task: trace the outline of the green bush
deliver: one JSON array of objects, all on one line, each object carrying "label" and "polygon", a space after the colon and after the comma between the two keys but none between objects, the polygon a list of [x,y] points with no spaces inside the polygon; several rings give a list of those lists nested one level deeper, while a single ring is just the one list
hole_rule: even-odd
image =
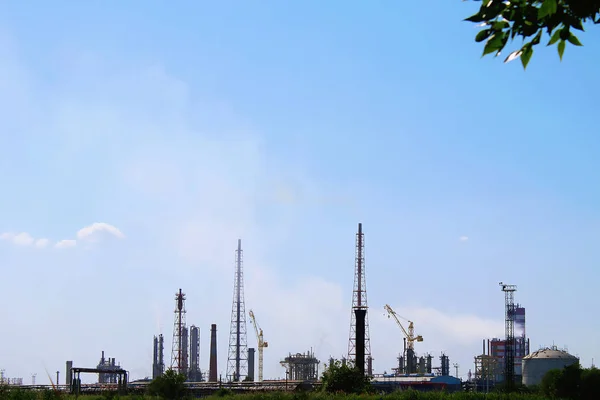
[{"label": "green bush", "polygon": [[169,369],[162,375],[156,378],[150,383],[148,388],[149,394],[157,396],[165,400],[177,400],[182,399],[185,393],[185,388],[184,383],[186,379],[185,375],[177,373],[171,369]]},{"label": "green bush", "polygon": [[322,378],[322,390],[329,393],[352,393],[356,394],[361,393],[369,393],[371,388],[370,382],[370,378],[363,375],[360,370],[349,362],[343,363],[336,359],[324,372]]}]

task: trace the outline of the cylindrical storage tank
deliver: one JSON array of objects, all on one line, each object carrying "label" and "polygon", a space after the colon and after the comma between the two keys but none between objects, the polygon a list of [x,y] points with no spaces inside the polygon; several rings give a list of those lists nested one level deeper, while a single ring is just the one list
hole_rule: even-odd
[{"label": "cylindrical storage tank", "polygon": [[580,362],[578,358],[554,346],[555,347],[542,349],[525,356],[522,360],[523,384],[527,386],[537,385],[540,384],[545,374],[549,371],[555,369],[562,369],[566,366]]}]

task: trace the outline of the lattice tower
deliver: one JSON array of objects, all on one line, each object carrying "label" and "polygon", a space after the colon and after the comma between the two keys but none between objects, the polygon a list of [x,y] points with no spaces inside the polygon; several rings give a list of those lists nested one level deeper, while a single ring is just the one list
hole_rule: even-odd
[{"label": "lattice tower", "polygon": [[238,239],[238,246],[235,256],[235,265],[234,288],[232,310],[231,315],[229,349],[226,376],[229,381],[241,381],[247,376],[248,366],[247,338],[246,319],[245,306],[244,299],[242,258],[243,254],[241,246],[241,239]]},{"label": "lattice tower", "polygon": [[515,356],[515,342],[514,329],[515,315],[514,292],[517,290],[516,285],[510,285],[500,282],[501,289],[505,294],[505,342],[504,371],[504,378],[506,387],[509,391],[514,388],[515,378],[515,364],[514,360]]},{"label": "lattice tower", "polygon": [[369,329],[368,309],[366,283],[365,264],[365,254],[364,249],[365,245],[364,236],[361,222],[358,225],[358,231],[356,235],[355,256],[355,266],[354,281],[350,329],[348,351],[348,359],[355,361],[356,357],[356,319],[354,309],[363,309],[367,311],[365,318],[365,370],[371,375],[371,353]]},{"label": "lattice tower", "polygon": [[185,347],[186,325],[185,295],[180,288],[178,293],[176,293],[175,302],[176,303],[174,312],[175,316],[174,322],[172,346],[171,363],[171,369],[178,373],[187,374],[187,364]]}]

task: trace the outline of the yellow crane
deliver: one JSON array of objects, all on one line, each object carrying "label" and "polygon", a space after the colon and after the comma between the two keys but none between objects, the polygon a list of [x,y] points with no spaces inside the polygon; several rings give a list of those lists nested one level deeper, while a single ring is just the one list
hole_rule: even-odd
[{"label": "yellow crane", "polygon": [[388,318],[393,317],[396,322],[403,332],[406,337],[407,341],[407,345],[408,349],[414,350],[414,341],[420,342],[424,341],[422,335],[414,336],[414,326],[412,321],[407,320],[409,324],[408,327],[408,332],[401,323],[396,312],[388,305],[386,304],[384,307],[388,314]]},{"label": "yellow crane", "polygon": [[268,347],[268,342],[265,342],[263,338],[263,330],[261,329],[256,321],[254,314],[252,310],[250,310],[249,315],[253,324],[257,338],[258,344],[258,382],[262,382],[263,376],[263,349]]}]

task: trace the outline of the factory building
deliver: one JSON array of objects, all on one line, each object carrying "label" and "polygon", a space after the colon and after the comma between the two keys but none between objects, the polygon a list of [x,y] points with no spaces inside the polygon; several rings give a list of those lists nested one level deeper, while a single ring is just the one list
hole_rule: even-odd
[{"label": "factory building", "polygon": [[440,357],[440,367],[433,367],[432,361],[434,357],[428,354],[418,357],[412,349],[407,349],[406,351],[407,357],[401,354],[397,359],[399,365],[391,370],[395,372],[396,376],[400,376],[416,374],[418,375],[429,374],[433,373],[437,376],[450,376],[450,363],[449,358],[446,354],[442,353]]},{"label": "factory building", "polygon": [[312,350],[303,354],[301,353],[291,354],[279,363],[286,368],[286,378],[290,380],[309,381],[317,381],[319,376],[318,370],[320,361],[315,356]]},{"label": "factory building", "polygon": [[10,385],[19,386],[23,385],[23,378],[10,378],[5,376],[5,371],[2,369],[0,369],[0,385]]},{"label": "factory building", "polygon": [[100,361],[96,368],[99,370],[106,370],[111,372],[99,372],[99,378],[98,383],[113,384],[118,383],[118,374],[113,372],[117,367],[120,367],[120,364],[117,364],[115,358],[105,358],[105,354],[103,350]]},{"label": "factory building", "polygon": [[558,349],[556,346],[549,348],[544,348],[524,357],[523,360],[523,384],[527,386],[531,386],[540,384],[545,374],[552,369],[562,369],[567,366],[579,363],[579,359],[566,351]]},{"label": "factory building", "polygon": [[[475,379],[482,390],[486,390],[492,387],[496,384],[504,380],[504,374],[506,343],[505,339],[494,338],[490,340],[483,340],[483,353],[475,358]],[[522,359],[529,354],[530,348],[530,342],[526,335],[526,327],[525,308],[519,304],[515,304],[514,319],[514,330],[515,334],[514,341],[514,372],[516,381],[520,382],[523,374]]]}]

